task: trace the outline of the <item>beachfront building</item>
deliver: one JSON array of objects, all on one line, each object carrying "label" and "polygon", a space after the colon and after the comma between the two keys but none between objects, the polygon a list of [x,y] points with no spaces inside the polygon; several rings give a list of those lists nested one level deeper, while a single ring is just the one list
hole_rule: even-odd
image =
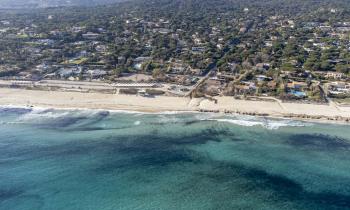
[{"label": "beachfront building", "polygon": [[340,96],[350,96],[350,85],[349,83],[341,82],[333,82],[328,85],[328,90],[329,96],[339,97]]},{"label": "beachfront building", "polygon": [[330,79],[340,79],[344,78],[345,74],[340,72],[328,72],[325,74],[325,78]]},{"label": "beachfront building", "polygon": [[303,98],[307,97],[307,95],[305,91],[308,87],[308,84],[304,82],[301,82],[293,81],[288,83],[287,84],[287,92],[289,96],[299,98]]},{"label": "beachfront building", "polygon": [[329,71],[325,72],[321,71],[315,71],[314,73],[317,75],[319,75],[327,79],[332,79],[339,80],[345,78],[345,74],[340,72],[335,72]]},{"label": "beachfront building", "polygon": [[105,70],[96,69],[94,70],[89,70],[86,72],[90,78],[99,78],[104,76],[108,74],[107,73]]},{"label": "beachfront building", "polygon": [[60,76],[62,78],[67,78],[71,76],[75,76],[80,74],[82,71],[82,67],[78,66],[74,67],[63,67],[60,69],[58,71],[56,75]]}]

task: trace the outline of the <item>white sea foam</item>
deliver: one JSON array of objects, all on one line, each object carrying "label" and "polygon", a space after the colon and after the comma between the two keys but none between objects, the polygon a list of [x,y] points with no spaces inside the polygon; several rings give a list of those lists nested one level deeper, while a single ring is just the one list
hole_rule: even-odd
[{"label": "white sea foam", "polygon": [[301,122],[302,121],[285,120],[281,121],[269,120],[267,124],[264,126],[270,129],[277,129],[281,127],[302,127],[309,126],[313,125],[311,123]]},{"label": "white sea foam", "polygon": [[278,129],[282,127],[302,127],[311,125],[310,123],[300,122],[301,121],[285,120],[263,119],[256,118],[254,119],[246,119],[246,117],[241,118],[243,119],[208,119],[208,120],[220,122],[224,122],[242,126],[250,127],[255,126],[260,126],[271,130],[276,129]]},{"label": "white sea foam", "polygon": [[0,121],[0,124],[3,125],[19,124],[23,124],[23,122],[11,121]]},{"label": "white sea foam", "polygon": [[217,113],[200,113],[198,114],[197,114],[194,116],[197,120],[202,121],[208,120],[213,118],[218,117],[224,116],[223,114]]},{"label": "white sea foam", "polygon": [[[250,127],[255,126],[260,126],[269,129],[278,129],[282,127],[300,127],[307,126],[313,124],[304,122],[293,120],[284,119],[282,120],[262,118],[260,117],[244,115],[233,114],[229,115],[217,113],[203,113],[183,111],[171,111],[155,113],[150,113],[134,111],[114,110],[109,110],[110,113],[115,113],[138,114],[142,115],[145,114],[159,115],[159,123],[177,123],[187,121],[178,114],[185,113],[197,113],[192,116],[199,121],[204,121],[208,120],[211,121],[224,122],[242,126]],[[51,109],[47,108],[37,107],[17,106],[8,105],[0,107],[7,108],[26,108],[32,111],[18,117],[16,121],[10,123],[21,123],[29,121],[31,122],[36,121],[41,121],[64,117],[73,116],[92,116],[102,111],[106,111],[107,110],[98,109],[94,110],[90,109]],[[135,121],[133,125],[140,125],[142,121]],[[0,122],[0,124],[8,124],[11,122]],[[224,118],[229,117],[231,118]]]},{"label": "white sea foam", "polygon": [[13,105],[0,105],[0,108],[4,109],[8,108],[19,109],[33,109],[31,107],[27,106]]},{"label": "white sea foam", "polygon": [[174,115],[173,116],[165,115],[159,115],[159,123],[165,123],[163,124],[170,123],[175,123],[182,122],[183,120],[183,118],[178,117]]},{"label": "white sea foam", "polygon": [[207,119],[211,121],[225,122],[234,124],[243,126],[247,126],[249,127],[259,125],[263,125],[263,123],[262,122],[252,121],[243,120],[233,119]]},{"label": "white sea foam", "polygon": [[195,111],[162,111],[164,112],[152,113],[150,114],[155,114],[170,115],[184,114],[188,113],[186,114],[191,113],[199,113]]},{"label": "white sea foam", "polygon": [[99,110],[102,111],[109,111],[111,113],[118,113],[133,114],[144,114],[145,112],[136,111],[126,110]]},{"label": "white sea foam", "polygon": [[97,110],[60,110],[44,108],[36,107],[30,112],[25,114],[18,117],[17,122],[34,122],[39,121],[39,122],[47,120],[61,118],[75,116],[79,117],[80,116],[87,116],[87,117],[91,116],[91,117],[95,115],[101,111]]},{"label": "white sea foam", "polygon": [[70,115],[71,114],[73,114],[69,112],[65,112],[59,111],[59,112],[51,110],[45,109],[35,109],[30,112],[19,117],[18,120],[19,121],[29,121],[38,120],[53,119]]}]

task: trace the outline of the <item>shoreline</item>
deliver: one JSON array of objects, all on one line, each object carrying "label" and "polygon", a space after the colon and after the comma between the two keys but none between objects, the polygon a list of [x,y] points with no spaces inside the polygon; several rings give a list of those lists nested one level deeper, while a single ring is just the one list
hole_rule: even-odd
[{"label": "shoreline", "polygon": [[0,108],[11,108],[39,110],[41,109],[44,110],[51,109],[59,111],[63,111],[65,110],[72,111],[76,110],[81,111],[105,111],[113,113],[141,114],[151,114],[149,115],[156,114],[166,115],[179,114],[195,114],[204,113],[222,114],[226,116],[247,116],[256,117],[257,119],[262,118],[272,120],[287,120],[298,121],[306,123],[332,124],[341,125],[350,125],[350,122],[336,120],[316,119],[311,118],[291,117],[276,116],[268,115],[253,115],[244,113],[228,112],[215,112],[207,110],[181,111],[155,111],[129,110],[117,109],[87,108],[79,108],[69,107],[61,108],[63,107],[45,106],[31,106],[9,105],[4,105],[0,104]]},{"label": "shoreline", "polygon": [[50,91],[30,90],[20,89],[0,88],[0,106],[26,107],[43,108],[95,110],[122,111],[148,113],[177,112],[207,112],[229,114],[234,114],[281,119],[292,119],[310,122],[350,124],[350,107],[337,107],[330,105],[300,104],[301,103],[282,103],[275,101],[261,101],[239,100],[229,97],[215,97],[218,103],[202,98],[197,98],[193,99],[180,97],[162,96],[150,97],[146,97],[131,95],[122,95],[98,93],[88,93],[70,92]]}]

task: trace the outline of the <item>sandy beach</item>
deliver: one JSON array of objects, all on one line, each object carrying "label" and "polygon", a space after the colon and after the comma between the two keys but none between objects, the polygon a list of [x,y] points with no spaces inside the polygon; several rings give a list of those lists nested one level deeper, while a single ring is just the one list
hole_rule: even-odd
[{"label": "sandy beach", "polygon": [[0,105],[5,106],[28,106],[50,108],[69,108],[92,109],[120,110],[150,112],[179,111],[192,111],[215,112],[235,113],[252,115],[256,115],[276,117],[283,117],[304,119],[341,121],[348,122],[350,119],[350,107],[338,107],[334,105],[321,105],[293,103],[283,103],[276,101],[259,101],[237,100],[232,97],[216,97],[217,102],[199,98],[193,99],[181,97],[170,97],[166,96],[146,97],[131,95],[123,95],[96,93],[62,92],[56,91],[47,91],[16,89],[0,88]]}]

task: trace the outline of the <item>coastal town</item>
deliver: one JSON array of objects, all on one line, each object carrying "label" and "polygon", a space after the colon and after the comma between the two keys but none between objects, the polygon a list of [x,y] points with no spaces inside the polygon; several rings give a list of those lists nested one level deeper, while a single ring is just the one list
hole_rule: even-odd
[{"label": "coastal town", "polygon": [[350,0],[0,0],[0,210],[350,210]]},{"label": "coastal town", "polygon": [[[350,15],[344,7],[337,6],[313,10],[314,5],[306,3],[302,5],[295,4],[279,6],[279,10],[267,7],[261,10],[259,5],[246,5],[242,2],[236,6],[227,2],[227,8],[220,7],[209,2],[200,10],[195,10],[195,4],[186,5],[179,1],[162,1],[148,3],[147,7],[140,2],[131,2],[120,3],[118,7],[97,7],[98,13],[88,8],[78,10],[57,8],[41,9],[35,13],[27,12],[19,16],[9,12],[0,14],[0,86],[6,88],[20,88],[36,90],[115,94],[149,97],[165,96],[195,98],[204,98],[215,102],[218,97],[231,97],[237,100],[271,100],[289,103],[322,104],[332,104],[337,107],[350,105]],[[292,11],[296,7],[304,7],[296,14],[287,11]]]}]

